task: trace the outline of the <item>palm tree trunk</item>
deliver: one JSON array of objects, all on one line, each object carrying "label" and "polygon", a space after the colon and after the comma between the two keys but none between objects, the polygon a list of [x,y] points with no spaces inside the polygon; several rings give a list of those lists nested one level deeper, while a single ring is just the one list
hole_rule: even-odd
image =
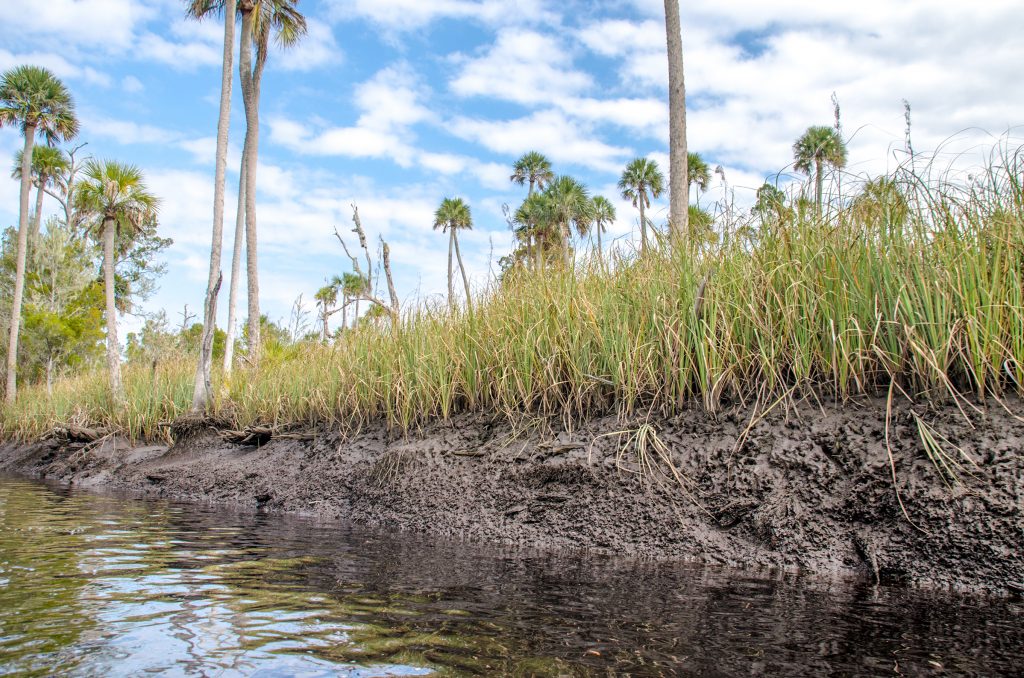
[{"label": "palm tree trunk", "polygon": [[670,230],[679,243],[688,229],[688,151],[686,133],[686,112],[684,70],[679,5],[679,0],[665,0],[666,27],[669,83],[670,137]]},{"label": "palm tree trunk", "polygon": [[10,317],[5,397],[7,403],[13,403],[16,397],[17,383],[16,369],[22,302],[24,291],[27,243],[29,227],[28,219],[31,183],[31,162],[36,126],[26,124],[24,128],[25,139],[22,159],[20,197],[20,207],[15,284]]},{"label": "palm tree trunk", "polygon": [[536,236],[536,241],[535,254],[536,258],[535,271],[541,271],[543,266],[543,260],[542,262],[544,238],[542,234],[538,233]]},{"label": "palm tree trunk", "polygon": [[815,184],[816,204],[817,214],[820,218],[822,214],[823,190],[823,186],[822,163],[820,159],[815,159]]},{"label": "palm tree trunk", "polygon": [[638,202],[640,215],[640,220],[642,240],[641,241],[641,255],[645,255],[647,251],[647,241],[646,222],[644,208],[645,195],[641,192]]},{"label": "palm tree trunk", "polygon": [[254,364],[258,361],[260,349],[260,319],[257,240],[256,199],[256,171],[258,151],[258,98],[252,66],[252,50],[254,15],[255,9],[243,14],[240,47],[240,71],[246,120],[246,137],[249,145],[245,159],[245,211],[248,308],[248,350],[250,359]]},{"label": "palm tree trunk", "polygon": [[234,348],[237,328],[236,313],[242,251],[245,235],[244,229],[245,223],[245,191],[246,175],[245,168],[248,143],[243,145],[243,153],[240,172],[238,199],[233,247],[233,252],[229,296],[227,335],[224,358],[224,376],[227,377],[232,372]]},{"label": "palm tree trunk", "polygon": [[117,403],[121,403],[125,400],[120,371],[120,354],[116,320],[115,291],[114,264],[114,248],[116,227],[113,219],[106,218],[103,225],[103,264],[105,295],[107,334],[107,358],[111,392],[114,399]]},{"label": "palm tree trunk", "polygon": [[463,279],[466,296],[466,303],[468,311],[472,314],[472,303],[470,286],[461,256],[460,250],[454,227],[452,230],[452,241],[454,244],[455,252],[461,274]]},{"label": "palm tree trunk", "polygon": [[341,327],[347,330],[347,313],[348,299],[348,295],[343,295],[342,318]]},{"label": "palm tree trunk", "polygon": [[596,233],[597,253],[597,257],[599,262],[603,262],[603,252],[601,238],[601,234],[602,226],[599,221],[596,225]]},{"label": "palm tree trunk", "polygon": [[569,229],[569,225],[565,224],[562,228],[562,245],[564,262],[567,270],[569,270],[572,264],[570,252],[571,233]]},{"label": "palm tree trunk", "polygon": [[455,309],[453,279],[453,253],[455,234],[453,226],[449,226],[450,238],[449,238],[448,261],[447,284],[448,282],[448,296],[449,306],[452,311]]},{"label": "palm tree trunk", "polygon": [[35,213],[28,239],[29,242],[34,244],[38,239],[41,228],[41,216],[44,198],[44,189],[47,179],[46,175],[40,175],[36,198]]},{"label": "palm tree trunk", "polygon": [[225,0],[225,18],[220,105],[218,123],[211,253],[203,331],[201,340],[199,360],[194,381],[194,390],[192,406],[193,412],[204,412],[212,398],[211,378],[213,345],[216,327],[217,294],[214,290],[219,290],[221,270],[226,173],[231,101],[235,14],[236,0]]}]

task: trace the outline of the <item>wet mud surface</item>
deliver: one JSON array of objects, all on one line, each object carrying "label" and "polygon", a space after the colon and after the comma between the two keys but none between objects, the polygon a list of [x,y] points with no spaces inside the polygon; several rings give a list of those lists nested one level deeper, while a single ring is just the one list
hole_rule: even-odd
[{"label": "wet mud surface", "polygon": [[124,490],[138,495],[235,505],[260,511],[301,513],[377,527],[545,549],[583,549],[653,559],[674,559],[876,581],[1020,594],[1024,591],[1024,425],[1021,401],[992,405],[966,419],[956,407],[927,411],[896,407],[887,419],[884,401],[868,400],[845,405],[808,404],[763,415],[747,412],[709,415],[698,408],[670,420],[626,421],[597,419],[569,432],[531,421],[514,428],[505,421],[466,415],[402,438],[381,427],[349,436],[319,431],[313,441],[273,439],[262,447],[228,444],[210,429],[170,446],[139,446],[112,439],[77,451],[52,444],[0,444],[0,470],[107,490]]}]

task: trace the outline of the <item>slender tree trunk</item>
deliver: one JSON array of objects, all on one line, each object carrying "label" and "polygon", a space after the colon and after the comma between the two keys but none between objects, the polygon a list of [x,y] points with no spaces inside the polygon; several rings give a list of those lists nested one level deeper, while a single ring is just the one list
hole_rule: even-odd
[{"label": "slender tree trunk", "polygon": [[572,261],[570,251],[571,233],[569,225],[566,224],[562,226],[562,245],[564,262],[567,270],[571,269]]},{"label": "slender tree trunk", "polygon": [[454,243],[455,253],[464,284],[464,290],[465,288],[467,310],[472,314],[472,305],[471,292],[467,274],[462,260],[459,246],[454,227],[452,230],[452,242]]},{"label": "slender tree trunk", "polygon": [[224,358],[224,374],[225,378],[230,375],[233,365],[234,346],[237,332],[237,325],[236,314],[242,252],[245,236],[244,228],[245,224],[245,190],[246,174],[245,170],[248,141],[243,145],[243,154],[241,162],[235,230],[234,235],[232,264],[229,291],[227,337]]},{"label": "slender tree trunk", "polygon": [[116,402],[121,403],[125,400],[120,371],[120,353],[117,329],[115,298],[114,251],[116,227],[113,219],[105,218],[103,226],[103,264],[105,295],[107,334],[107,356],[111,393]]},{"label": "slender tree trunk", "polygon": [[47,178],[44,174],[39,177],[39,184],[36,197],[35,214],[32,223],[28,241],[33,244],[37,242],[41,228],[41,216],[44,198],[44,188]]},{"label": "slender tree trunk", "polygon": [[343,295],[342,318],[341,327],[347,330],[347,313],[348,299],[348,295]]},{"label": "slender tree trunk", "polygon": [[245,184],[246,252],[248,307],[248,350],[250,359],[255,365],[258,361],[260,348],[260,319],[256,206],[256,171],[258,152],[258,97],[252,65],[252,50],[254,15],[255,9],[243,14],[240,49],[240,72],[246,120],[247,150],[245,158]]},{"label": "slender tree trunk", "polygon": [[447,282],[448,284],[448,293],[449,307],[453,312],[455,308],[453,280],[453,252],[455,235],[454,228],[455,227],[449,226],[449,233],[448,264]]},{"label": "slender tree trunk", "polygon": [[16,397],[17,383],[17,358],[20,327],[22,302],[24,291],[27,244],[29,227],[29,209],[31,182],[31,162],[36,126],[26,124],[24,130],[24,142],[20,194],[20,207],[14,295],[12,300],[7,361],[6,388],[6,403],[13,403]]},{"label": "slender tree trunk", "polygon": [[541,271],[543,266],[542,260],[544,240],[542,234],[538,233],[536,236],[536,243],[535,252],[536,258],[535,271]]},{"label": "slender tree trunk", "polygon": [[211,382],[213,344],[215,335],[217,299],[222,278],[221,271],[226,173],[232,87],[234,32],[236,9],[236,0],[225,0],[225,18],[220,105],[218,122],[211,252],[203,330],[201,340],[199,359],[195,376],[192,412],[202,412],[207,409],[213,396]]},{"label": "slender tree trunk", "polygon": [[686,126],[686,111],[683,55],[680,19],[679,0],[665,0],[666,27],[669,83],[670,136],[670,229],[675,239],[680,242],[688,230],[688,172]]},{"label": "slender tree trunk", "polygon": [[323,302],[321,314],[322,328],[322,343],[327,344],[328,340],[328,312],[326,302]]},{"label": "slender tree trunk", "polygon": [[598,261],[603,263],[603,252],[601,238],[601,233],[602,227],[599,221],[596,225],[596,231],[597,253]]},{"label": "slender tree trunk", "polygon": [[353,329],[357,327],[359,319],[359,298],[356,298],[354,305]]},{"label": "slender tree trunk", "polygon": [[815,159],[815,189],[817,214],[820,218],[822,214],[823,200],[823,186],[822,163],[820,159]]},{"label": "slender tree trunk", "polygon": [[646,223],[644,201],[645,203],[645,196],[643,192],[641,192],[638,202],[640,215],[641,235],[642,235],[641,246],[641,255],[646,255],[647,251],[647,240]]},{"label": "slender tree trunk", "polygon": [[52,354],[51,356],[48,356],[46,366],[46,377],[47,393],[50,398],[53,394],[52,383],[53,361]]}]

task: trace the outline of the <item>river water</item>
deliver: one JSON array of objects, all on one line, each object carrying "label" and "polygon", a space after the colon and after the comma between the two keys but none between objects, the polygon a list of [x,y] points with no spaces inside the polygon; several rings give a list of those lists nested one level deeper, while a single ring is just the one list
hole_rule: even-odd
[{"label": "river water", "polygon": [[120,675],[259,676],[504,675],[1017,675],[1024,658],[1024,607],[1020,602],[884,587],[830,583],[805,578],[756,576],[739,571],[588,556],[557,555],[483,548],[272,515],[236,513],[208,507],[98,495],[19,479],[0,478],[0,674],[110,676]]}]

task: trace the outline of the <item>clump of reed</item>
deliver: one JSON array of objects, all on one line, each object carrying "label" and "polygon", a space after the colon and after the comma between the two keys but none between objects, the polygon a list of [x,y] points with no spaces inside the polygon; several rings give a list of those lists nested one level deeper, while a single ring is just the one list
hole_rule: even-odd
[{"label": "clump of reed", "polygon": [[[1004,149],[983,173],[963,182],[905,172],[862,186],[858,196],[818,210],[808,204],[721,227],[717,244],[667,243],[652,254],[581,263],[571,270],[554,265],[539,272],[510,270],[475,301],[472,313],[422,305],[405,312],[398,325],[366,323],[330,345],[302,344],[263,360],[258,369],[242,368],[218,387],[222,394],[216,407],[239,424],[299,424],[351,430],[381,420],[401,432],[464,412],[558,416],[568,423],[610,413],[628,417],[639,412],[670,416],[697,402],[710,411],[731,404],[759,407],[808,394],[839,399],[897,391],[916,401],[981,400],[1024,391],[1024,156]],[[83,374],[57,383],[52,394],[30,387],[3,415],[3,435],[30,438],[71,417],[120,429],[134,437],[154,437],[160,424],[188,410],[193,364],[186,358],[151,366],[129,365],[125,371],[127,406],[111,404],[102,374]]]}]

